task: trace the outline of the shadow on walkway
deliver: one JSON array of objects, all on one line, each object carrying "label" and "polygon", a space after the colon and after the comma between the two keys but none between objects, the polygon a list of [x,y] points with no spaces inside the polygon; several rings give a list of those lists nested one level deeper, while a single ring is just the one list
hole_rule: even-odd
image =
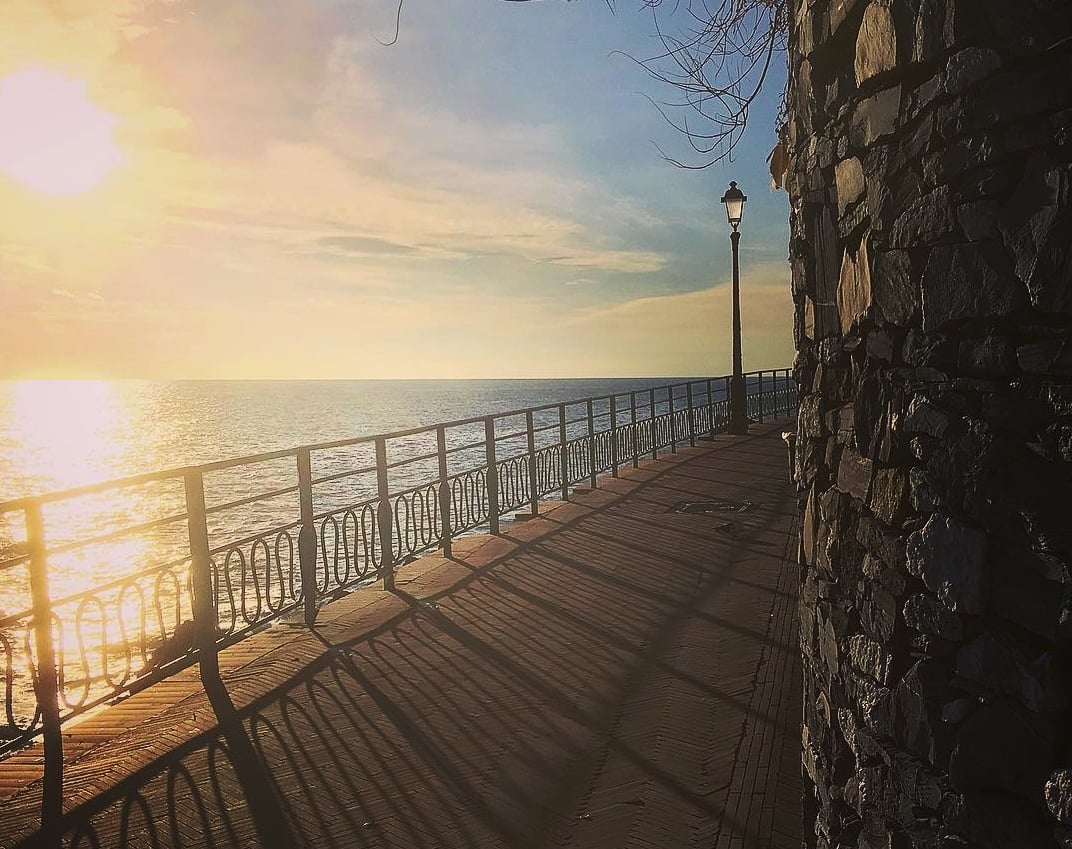
[{"label": "shadow on walkway", "polygon": [[[223,683],[208,692],[219,726],[175,748],[163,745],[157,761],[65,817],[65,842],[71,846],[490,847],[689,845],[691,839],[715,847],[720,836],[738,838],[743,847],[791,845],[799,817],[799,695],[795,621],[796,573],[791,561],[794,497],[784,484],[784,450],[776,435],[689,450],[654,465],[620,497],[597,491],[551,514],[546,529],[495,560],[462,553],[449,567],[458,573],[446,591],[426,592],[428,584],[400,573],[397,594],[408,609],[381,629],[355,640],[338,640],[330,628],[318,630],[325,651],[319,661],[243,710],[236,710]],[[688,498],[743,496],[756,506],[736,519],[734,534],[712,530],[718,518],[667,513],[669,504]]]}]

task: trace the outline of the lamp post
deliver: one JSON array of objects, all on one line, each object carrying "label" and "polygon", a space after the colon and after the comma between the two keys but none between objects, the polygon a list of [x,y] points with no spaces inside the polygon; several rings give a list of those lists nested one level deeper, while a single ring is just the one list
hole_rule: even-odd
[{"label": "lamp post", "polygon": [[732,229],[730,236],[732,249],[732,316],[733,370],[730,388],[729,407],[729,434],[743,435],[748,433],[748,420],[745,408],[746,390],[742,366],[739,267],[739,249],[740,233],[738,229],[743,216],[743,210],[747,197],[738,189],[736,181],[731,181],[729,188],[720,201],[725,204],[729,223]]}]

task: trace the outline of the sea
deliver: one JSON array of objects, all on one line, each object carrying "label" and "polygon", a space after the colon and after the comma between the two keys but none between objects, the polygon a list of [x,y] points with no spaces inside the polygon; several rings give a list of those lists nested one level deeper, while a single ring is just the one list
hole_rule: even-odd
[{"label": "sea", "polygon": [[0,501],[168,468],[205,463],[299,446],[395,431],[471,417],[589,397],[621,394],[684,381],[692,378],[593,378],[589,379],[270,381],[38,381],[0,382]]}]

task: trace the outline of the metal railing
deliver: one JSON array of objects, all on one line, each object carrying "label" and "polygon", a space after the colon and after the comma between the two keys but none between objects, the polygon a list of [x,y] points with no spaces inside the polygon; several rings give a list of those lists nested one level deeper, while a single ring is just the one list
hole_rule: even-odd
[{"label": "metal railing", "polygon": [[[215,668],[218,650],[288,614],[312,624],[319,603],[363,582],[379,579],[391,589],[397,566],[422,552],[441,547],[449,557],[456,536],[485,528],[497,534],[502,516],[523,510],[538,514],[542,498],[568,498],[572,486],[596,486],[597,478],[726,429],[729,377],[717,377],[336,441],[132,477],[0,503],[0,520],[15,543],[0,553],[0,602],[22,595],[28,602],[14,613],[0,611],[0,660],[4,676],[4,713],[0,718],[0,755],[43,735],[47,764],[62,764],[60,727],[64,722],[196,662]],[[747,374],[747,411],[754,421],[793,413],[797,390],[788,369]],[[55,768],[45,780],[57,781]]]}]

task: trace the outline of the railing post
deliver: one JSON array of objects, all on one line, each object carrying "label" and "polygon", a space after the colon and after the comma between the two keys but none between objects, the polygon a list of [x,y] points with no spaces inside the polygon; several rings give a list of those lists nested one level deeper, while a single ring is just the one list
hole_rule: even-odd
[{"label": "railing post", "polygon": [[651,450],[652,459],[657,459],[658,455],[658,450],[657,446],[658,442],[656,427],[656,411],[655,388],[649,388],[649,415]]},{"label": "railing post", "polygon": [[375,444],[377,483],[377,525],[380,537],[380,549],[381,556],[380,571],[385,591],[394,591],[393,520],[389,489],[386,442],[385,437],[376,437]]},{"label": "railing post", "polygon": [[441,543],[445,557],[452,558],[452,536],[451,493],[448,470],[445,427],[440,424],[437,428],[437,450],[439,485],[438,490],[440,515],[442,531],[441,536]]},{"label": "railing post", "polygon": [[220,680],[217,639],[218,619],[211,571],[212,566],[207,527],[204,489],[202,473],[196,469],[190,469],[184,475],[191,567],[192,610],[199,654],[199,669],[202,682],[206,689],[216,686]]},{"label": "railing post", "polygon": [[587,403],[588,450],[590,479],[590,485],[592,489],[596,489],[597,483],[594,420],[594,415],[593,402],[590,398]]},{"label": "railing post", "polygon": [[496,454],[494,416],[487,416],[484,421],[485,425],[486,471],[486,487],[488,498],[490,532],[495,535],[500,534],[499,510],[498,472]]},{"label": "railing post", "polygon": [[668,404],[669,410],[670,440],[671,453],[676,455],[677,435],[677,430],[675,424],[674,388],[672,384],[668,388]]},{"label": "railing post", "polygon": [[712,381],[709,377],[706,382],[709,424],[709,436],[713,441],[715,434],[714,402],[713,399],[713,385]]},{"label": "railing post", "polygon": [[612,477],[617,479],[618,475],[619,454],[618,445],[617,414],[616,396],[612,394],[610,397],[610,416],[611,438],[610,445],[611,449]]},{"label": "railing post", "polygon": [[41,713],[43,736],[44,768],[41,807],[41,832],[44,846],[60,846],[63,789],[63,751],[59,702],[59,679],[52,636],[52,612],[49,592],[47,560],[41,503],[31,499],[23,509],[29,558],[29,575],[33,614],[34,636],[37,658],[37,673],[34,685],[38,708]]},{"label": "railing post", "polygon": [[694,404],[692,386],[692,382],[687,382],[686,386],[688,425],[688,430],[690,447],[695,447],[696,443],[696,434],[694,410]]},{"label": "railing post", "polygon": [[728,432],[731,413],[732,376],[728,375],[724,378],[725,382],[724,390],[725,394],[725,407],[727,416],[726,421]]},{"label": "railing post", "polygon": [[561,488],[562,501],[568,501],[569,495],[569,469],[567,439],[566,408],[564,403],[559,405],[559,421],[560,443],[561,447],[560,454]]},{"label": "railing post", "polygon": [[764,393],[763,370],[758,371],[758,418],[760,423],[764,423]]},{"label": "railing post", "polygon": [[539,481],[537,471],[537,462],[535,444],[534,413],[530,409],[526,414],[527,438],[527,447],[529,474],[530,500],[530,509],[533,517],[538,516],[539,502]]},{"label": "railing post", "polygon": [[312,490],[311,459],[309,448],[298,448],[297,453],[297,463],[301,525],[298,537],[299,566],[301,575],[304,606],[304,619],[307,626],[312,627],[315,623],[317,612],[317,580],[316,576],[317,540],[314,518]]},{"label": "railing post", "polygon": [[639,464],[639,445],[637,425],[636,390],[630,392],[630,415],[632,438],[632,464],[633,468],[637,468]]}]

